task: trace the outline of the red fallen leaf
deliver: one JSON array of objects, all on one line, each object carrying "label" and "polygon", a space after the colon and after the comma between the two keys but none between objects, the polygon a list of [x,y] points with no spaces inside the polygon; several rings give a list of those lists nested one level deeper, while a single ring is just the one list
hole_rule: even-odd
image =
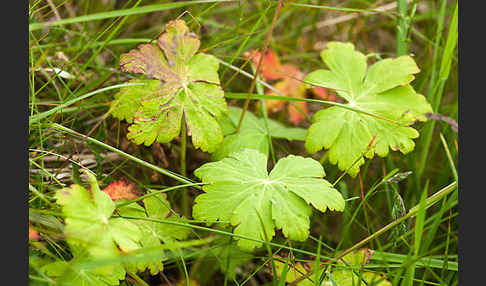
[{"label": "red fallen leaf", "polygon": [[329,93],[328,94],[327,89],[320,87],[315,87],[317,88],[312,88],[311,91],[314,95],[321,99],[326,100],[332,101],[336,101],[336,97],[333,93]]},{"label": "red fallen leaf", "polygon": [[[289,77],[283,80],[278,82],[273,86],[283,94],[290,97],[299,98],[305,98],[306,93],[306,89],[305,85],[300,81],[305,75],[296,68],[292,66],[288,65],[287,69]],[[307,102],[300,101],[296,101],[292,103],[281,100],[267,100],[266,102],[267,110],[270,112],[276,112],[282,110],[285,104],[287,104],[287,108],[289,119],[294,125],[298,125],[305,117],[303,113],[308,114]],[[272,95],[279,95],[271,90],[269,90],[265,93]],[[294,105],[298,107],[301,111],[298,110]]]},{"label": "red fallen leaf", "polygon": [[[284,74],[282,72],[282,66],[278,57],[272,50],[269,50],[263,58],[260,70],[265,80],[273,80],[280,79],[284,78]],[[253,50],[245,53],[244,56],[251,57],[252,62],[256,69],[258,63],[261,56],[261,52]]]},{"label": "red fallen leaf", "polygon": [[328,96],[327,91],[325,88],[320,87],[316,87],[311,89],[312,93],[318,97],[318,98],[323,99],[327,99]]},{"label": "red fallen leaf", "polygon": [[[296,98],[306,98],[306,86],[303,81],[305,77],[304,73],[296,66],[291,64],[282,64],[277,54],[270,49],[263,57],[261,65],[261,74],[265,80],[281,80],[272,85],[283,95]],[[280,100],[266,100],[266,105],[268,113],[280,112],[287,104],[287,110],[290,122],[297,126],[306,117],[303,113],[308,114],[307,102],[297,101],[292,104],[286,101]],[[317,97],[324,100],[336,101],[336,96],[328,92],[326,88],[320,87],[311,88],[311,92]],[[252,63],[256,68],[262,54],[258,51],[252,50],[243,54],[246,58],[251,58]],[[266,94],[279,96],[277,93],[267,89]],[[294,107],[297,106],[301,111]]]},{"label": "red fallen leaf", "polygon": [[[271,80],[282,79],[273,85],[273,87],[280,91],[283,95],[296,98],[305,98],[306,90],[305,84],[302,81],[305,75],[300,70],[297,66],[290,64],[281,64],[277,54],[271,50],[269,50],[262,59],[261,72],[265,80]],[[272,113],[280,111],[287,105],[287,110],[289,119],[294,125],[298,125],[305,117],[303,113],[308,114],[307,102],[295,102],[292,104],[282,100],[266,100],[266,107],[268,112]],[[252,63],[256,67],[261,56],[261,53],[257,51],[252,51],[249,53],[245,53],[245,57],[251,57]],[[278,95],[277,93],[271,90],[267,90],[265,94],[274,95]],[[294,107],[294,105],[301,109],[301,111]]]},{"label": "red fallen leaf", "polygon": [[39,239],[39,235],[38,231],[35,230],[30,227],[31,223],[29,221],[29,240],[37,241]]},{"label": "red fallen leaf", "polygon": [[108,194],[113,201],[124,200],[122,199],[129,200],[134,199],[138,197],[138,196],[135,191],[135,184],[133,183],[128,184],[125,180],[121,179],[121,180],[114,181],[105,188],[102,191]]}]

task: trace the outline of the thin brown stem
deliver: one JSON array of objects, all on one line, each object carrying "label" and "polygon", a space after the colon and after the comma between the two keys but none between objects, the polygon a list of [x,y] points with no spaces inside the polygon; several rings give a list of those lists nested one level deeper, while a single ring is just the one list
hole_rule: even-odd
[{"label": "thin brown stem", "polygon": [[256,70],[249,90],[248,95],[244,103],[244,107],[237,126],[236,133],[238,133],[240,129],[242,122],[249,104],[250,99],[256,84],[256,80],[258,76],[261,66],[263,58],[267,50],[276,21],[277,18],[281,7],[283,2],[283,0],[279,0],[271,25],[270,29],[267,35],[265,40],[264,45],[261,56],[260,56]]}]

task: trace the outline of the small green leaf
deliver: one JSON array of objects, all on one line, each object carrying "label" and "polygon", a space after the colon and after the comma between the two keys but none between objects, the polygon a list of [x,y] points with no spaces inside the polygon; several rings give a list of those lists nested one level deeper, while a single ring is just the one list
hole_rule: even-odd
[{"label": "small green leaf", "polygon": [[[232,153],[248,148],[257,150],[266,155],[269,153],[269,145],[267,131],[266,131],[264,119],[256,116],[247,110],[239,132],[235,133],[238,122],[243,109],[236,107],[229,107],[229,112],[227,116],[222,117],[219,121],[225,137],[221,146],[213,153],[212,160],[220,160]],[[290,140],[297,140],[304,141],[307,134],[306,129],[289,127],[277,121],[269,119],[268,124],[269,132],[273,138],[280,138]]]},{"label": "small green leaf", "polygon": [[336,283],[341,286],[365,285],[386,286],[391,286],[392,284],[385,278],[384,274],[377,272],[364,271],[363,269],[364,265],[368,264],[372,251],[369,249],[364,248],[345,255],[333,268],[332,274]]},{"label": "small green leaf", "polygon": [[[181,220],[177,215],[170,215],[170,205],[166,198],[165,194],[160,193],[146,198],[143,201],[145,209],[139,205],[134,203],[118,208],[118,212],[123,216],[137,217],[142,218],[139,220],[132,220],[137,226],[141,235],[140,243],[145,248],[161,246],[162,244],[184,239],[189,235],[190,230],[187,228],[145,220],[142,219],[146,218],[160,219]],[[160,255],[156,256],[153,260],[125,264],[126,269],[132,272],[143,271],[147,268],[150,269],[150,273],[154,275],[163,270],[163,265],[162,261],[167,258],[164,252],[160,251]]]},{"label": "small green leaf", "polygon": [[66,235],[66,240],[70,245],[87,249],[90,254],[95,257],[105,257],[115,255],[119,253],[118,248],[125,252],[128,252],[140,248],[138,243],[141,237],[136,225],[124,219],[111,217],[115,208],[115,204],[108,195],[100,190],[95,178],[92,174],[85,172],[90,176],[91,189],[91,193],[81,186],[76,185],[58,190],[55,195],[56,202],[62,206],[62,211],[66,217],[65,222],[64,234]]},{"label": "small green leaf", "polygon": [[[307,274],[309,270],[305,268],[303,263],[297,262],[293,264],[287,263],[289,268],[286,277],[286,282],[291,283]],[[302,286],[313,286],[317,284],[313,281],[315,274],[304,279],[297,283],[297,285]],[[287,262],[282,262],[280,258],[280,260],[274,260],[275,266],[278,274],[278,278],[281,279],[281,274]],[[313,265],[305,263],[309,266],[310,270],[313,270]],[[324,270],[324,269],[319,270],[319,277]],[[321,285],[325,285],[323,282]]]},{"label": "small green leaf", "polygon": [[96,286],[119,285],[119,280],[125,279],[126,272],[121,265],[112,268],[108,270],[105,268],[86,268],[80,267],[78,262],[86,262],[88,261],[77,258],[75,258],[68,262],[64,261],[57,261],[45,265],[40,269],[47,275],[51,277],[56,277],[57,285],[76,286]]},{"label": "small green leaf", "polygon": [[[328,182],[322,178],[325,174],[321,165],[314,159],[291,155],[278,161],[271,173],[267,173],[267,156],[253,149],[245,149],[238,152],[233,153],[223,160],[205,164],[193,173],[208,185],[203,186],[204,194],[200,195],[195,199],[196,203],[193,209],[193,216],[197,219],[230,221],[235,228],[234,233],[253,238],[265,240],[265,232],[269,240],[275,235],[275,227],[282,229],[285,236],[293,240],[304,241],[309,235],[309,217],[312,211],[311,205],[323,212],[327,209],[340,211],[344,209],[345,202],[340,193]],[[243,239],[238,239],[237,245],[243,249],[248,250],[261,246],[261,243]]]},{"label": "small green leaf", "polygon": [[142,73],[148,76],[149,80],[132,80],[131,82],[145,83],[147,85],[124,87],[116,94],[110,110],[114,117],[127,120],[131,124],[127,137],[137,144],[144,144],[148,146],[154,142],[169,142],[179,135],[181,126],[182,116],[185,116],[188,134],[192,136],[192,141],[195,148],[200,148],[204,151],[213,152],[223,139],[221,128],[216,119],[227,113],[227,106],[224,97],[224,93],[219,84],[219,77],[217,71],[220,64],[214,56],[201,53],[196,55],[200,42],[197,36],[190,32],[186,24],[182,19],[169,22],[166,26],[166,31],[158,38],[158,46],[150,44],[142,44],[137,49],[121,55],[120,64],[124,72]]},{"label": "small green leaf", "polygon": [[405,154],[413,150],[415,145],[412,139],[418,138],[419,133],[410,126],[417,121],[426,121],[425,113],[432,112],[431,106],[422,95],[416,93],[414,89],[409,84],[419,70],[412,58],[408,56],[404,56],[394,59],[387,59],[376,62],[366,70],[366,56],[354,50],[354,45],[347,43],[331,42],[320,55],[330,70],[318,70],[310,73],[305,80],[309,83],[333,89],[346,100],[349,107],[363,112],[337,107],[331,107],[320,111],[315,114],[306,139],[306,148],[312,154],[323,148],[329,149],[329,162],[337,165],[342,170],[347,170],[352,177],[356,176],[360,167],[364,162],[364,157],[373,158],[375,153],[382,157],[388,156],[389,149],[401,152]]},{"label": "small green leaf", "polygon": [[126,120],[128,123],[132,123],[134,118],[137,111],[142,105],[142,99],[147,98],[155,98],[160,88],[160,81],[156,80],[141,80],[136,79],[128,81],[131,83],[142,83],[146,85],[139,85],[126,87],[122,87],[119,92],[115,96],[115,101],[111,105],[111,111],[113,116],[122,120]]}]

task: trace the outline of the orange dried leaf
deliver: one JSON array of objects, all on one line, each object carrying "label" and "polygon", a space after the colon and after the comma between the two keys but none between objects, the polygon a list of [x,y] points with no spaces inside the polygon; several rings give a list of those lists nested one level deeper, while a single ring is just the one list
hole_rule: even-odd
[{"label": "orange dried leaf", "polygon": [[[305,76],[301,70],[297,66],[290,64],[282,64],[278,56],[273,50],[269,50],[262,59],[261,70],[262,77],[266,80],[271,80],[282,79],[272,86],[281,92],[280,93],[285,96],[297,98],[306,98],[306,88],[303,80]],[[268,112],[271,113],[282,111],[286,104],[290,123],[297,125],[306,118],[302,112],[308,115],[308,109],[307,102],[295,102],[291,104],[283,100],[266,100],[266,107]],[[335,101],[335,96],[327,94],[327,89],[321,87],[310,89],[318,98]],[[262,54],[258,51],[253,50],[245,53],[244,56],[251,58],[253,66],[257,67],[259,61]],[[267,90],[266,94],[278,96],[279,94],[271,90]]]},{"label": "orange dried leaf", "polygon": [[315,96],[323,100],[334,101],[336,101],[336,97],[335,94],[331,93],[329,93],[327,89],[322,87],[315,87],[317,88],[312,88],[311,91]]},{"label": "orange dried leaf", "polygon": [[[261,66],[260,71],[263,76],[264,80],[270,80],[283,79],[285,74],[282,71],[282,66],[278,57],[272,50],[269,50],[263,58]],[[245,56],[250,57],[255,68],[257,67],[261,56],[261,52],[253,50],[248,53],[245,53]]]},{"label": "orange dried leaf", "polygon": [[[283,109],[284,105],[287,104],[287,108],[289,119],[295,126],[305,119],[304,114],[300,111],[296,109],[293,105],[286,101],[280,100],[266,100],[267,111],[271,113],[277,112]],[[305,98],[306,90],[305,85],[298,81],[290,78],[278,82],[273,86],[286,96],[297,98]],[[294,105],[298,106],[304,113],[308,114],[307,102],[293,102]],[[270,90],[266,94],[278,96],[278,94]]]},{"label": "orange dried leaf", "polygon": [[37,241],[39,239],[39,235],[38,231],[35,230],[30,227],[31,223],[29,221],[29,240]]},{"label": "orange dried leaf", "polygon": [[302,111],[297,110],[297,108],[290,104],[288,105],[288,109],[289,119],[294,125],[298,125],[300,122],[306,118],[304,114],[302,113],[303,111],[306,115],[307,114],[309,113],[307,105],[307,102],[294,102],[294,106],[295,105]]},{"label": "orange dried leaf", "polygon": [[122,199],[129,200],[134,199],[138,197],[138,196],[135,191],[135,184],[133,183],[127,184],[126,180],[121,179],[123,180],[114,181],[105,188],[102,191],[108,194],[113,201],[124,200]]},{"label": "orange dried leaf", "polygon": [[[277,112],[282,110],[286,102],[282,100],[267,100],[265,101],[266,107],[268,112],[273,113]],[[275,88],[285,95],[289,93],[289,89],[291,88],[287,81],[280,81],[273,85],[274,89]],[[267,90],[266,94],[268,94],[274,96],[278,96],[278,94],[271,90]]]},{"label": "orange dried leaf", "polygon": [[327,99],[328,95],[327,90],[324,88],[321,87],[311,88],[312,93],[319,98],[324,100]]}]

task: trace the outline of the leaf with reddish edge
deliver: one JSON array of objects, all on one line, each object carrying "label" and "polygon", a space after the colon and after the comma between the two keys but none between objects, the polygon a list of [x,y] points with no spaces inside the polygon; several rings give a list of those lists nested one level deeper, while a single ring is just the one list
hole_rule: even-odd
[{"label": "leaf with reddish edge", "polygon": [[168,23],[164,32],[158,39],[157,45],[149,44],[143,44],[128,53],[122,54],[120,58],[120,64],[123,71],[144,74],[150,79],[138,80],[132,80],[131,82],[145,83],[145,86],[131,86],[122,88],[115,96],[110,111],[113,116],[133,124],[129,128],[127,138],[138,144],[149,145],[156,141],[163,143],[169,142],[180,134],[182,118],[184,116],[188,135],[192,136],[192,142],[195,148],[212,153],[223,140],[222,131],[216,119],[227,113],[227,106],[224,97],[224,93],[220,86],[219,77],[217,71],[220,64],[214,56],[202,53],[196,54],[200,45],[197,35],[191,32],[183,20],[175,20]]},{"label": "leaf with reddish edge", "polygon": [[397,58],[378,61],[368,67],[366,56],[355,49],[352,43],[329,42],[325,50],[321,51],[321,57],[328,69],[319,69],[308,74],[305,79],[309,85],[324,86],[335,91],[346,103],[351,109],[334,106],[320,110],[314,115],[312,124],[309,128],[305,146],[308,152],[312,154],[324,148],[328,150],[328,156],[330,164],[337,164],[340,170],[347,171],[353,178],[357,175],[366,158],[372,159],[376,153],[379,157],[385,157],[389,154],[389,150],[402,152],[404,154],[411,152],[415,146],[413,139],[419,137],[419,132],[411,127],[416,121],[427,121],[425,114],[431,112],[431,107],[424,96],[416,92],[410,83],[414,78],[414,74],[420,71],[415,62],[410,56],[402,56]]},{"label": "leaf with reddish edge", "polygon": [[119,249],[124,252],[131,252],[141,247],[139,243],[141,236],[136,225],[130,221],[119,217],[112,216],[115,209],[115,204],[106,193],[101,191],[94,175],[87,172],[91,188],[90,192],[82,186],[76,184],[56,191],[54,196],[58,204],[62,206],[62,211],[65,216],[65,224],[64,233],[67,243],[72,247],[80,247],[85,249],[94,257],[113,257],[119,253]]}]

